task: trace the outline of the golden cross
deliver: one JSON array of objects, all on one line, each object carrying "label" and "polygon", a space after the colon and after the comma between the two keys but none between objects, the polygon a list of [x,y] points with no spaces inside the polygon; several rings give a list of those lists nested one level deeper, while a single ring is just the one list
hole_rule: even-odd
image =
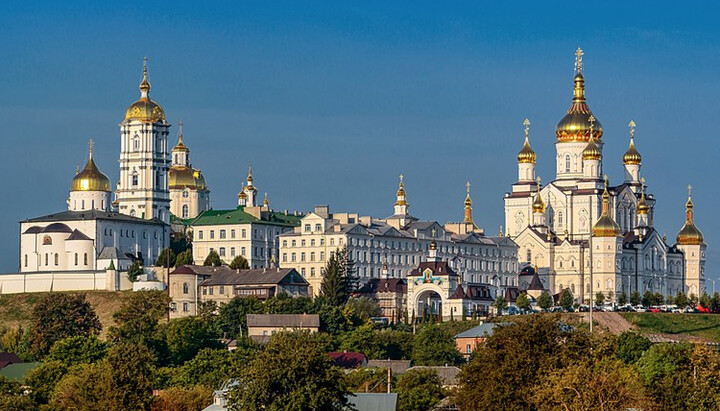
[{"label": "golden cross", "polygon": [[604,177],[605,182],[605,186],[607,189],[609,179],[607,174],[605,174]]},{"label": "golden cross", "polygon": [[403,178],[404,178],[403,174],[400,174],[399,177],[401,185],[403,182]]},{"label": "golden cross", "polygon": [[93,146],[94,144],[93,139],[89,139],[88,146],[89,144],[89,155],[92,159],[93,150]]},{"label": "golden cross", "polygon": [[689,197],[691,197],[692,191],[692,186],[690,185],[688,185],[688,193]]},{"label": "golden cross", "polygon": [[644,177],[642,177],[641,180],[640,180],[643,185],[644,185],[645,181],[646,181]]},{"label": "golden cross", "polygon": [[466,188],[467,194],[470,194],[470,190],[471,184],[468,180],[468,182],[466,182]]},{"label": "golden cross", "polygon": [[575,66],[575,70],[577,74],[582,73],[582,57],[584,54],[581,48],[579,46],[575,54],[576,55]]},{"label": "golden cross", "polygon": [[634,133],[636,125],[636,124],[632,119],[629,124],[630,129],[630,133],[631,139],[634,138]]},{"label": "golden cross", "polygon": [[433,228],[431,232],[432,232],[432,237],[435,238],[436,236],[436,232],[437,232],[435,228]]},{"label": "golden cross", "polygon": [[539,176],[537,178],[536,176],[536,181],[538,185],[540,185],[541,179]]},{"label": "golden cross", "polygon": [[529,127],[531,123],[530,122],[528,118],[526,118],[523,123],[525,127],[525,136],[528,137],[529,131]]}]

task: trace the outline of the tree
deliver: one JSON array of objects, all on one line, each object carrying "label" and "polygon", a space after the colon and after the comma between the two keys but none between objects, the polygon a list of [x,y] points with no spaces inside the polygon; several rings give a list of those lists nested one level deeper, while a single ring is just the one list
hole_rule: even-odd
[{"label": "tree", "polygon": [[[48,404],[57,384],[68,371],[68,365],[58,360],[49,360],[47,356],[40,366],[32,370],[25,379],[24,385],[32,387],[31,394],[33,401],[36,405]],[[0,405],[0,410],[4,410],[4,408]]]},{"label": "tree", "polygon": [[175,367],[171,369],[170,385],[188,388],[197,385],[201,385],[215,389],[219,389],[222,384],[239,372],[242,367],[246,366],[260,348],[248,339],[240,339],[236,350],[229,352],[224,349],[203,348],[192,358],[179,367]]},{"label": "tree", "polygon": [[675,305],[680,309],[686,308],[685,307],[689,304],[686,294],[679,290],[675,297]]},{"label": "tree", "polygon": [[541,294],[538,299],[538,305],[541,309],[546,310],[553,306],[553,302],[552,298],[547,290],[544,290]]},{"label": "tree", "polygon": [[507,300],[502,296],[500,294],[496,299],[494,303],[494,305],[497,309],[498,315],[501,315],[503,310],[507,308],[508,304]]},{"label": "tree", "polygon": [[631,294],[630,299],[630,303],[634,306],[641,304],[642,300],[642,299],[638,291],[633,291]]},{"label": "tree", "polygon": [[171,320],[169,323],[165,324],[161,331],[164,335],[169,357],[171,363],[179,365],[192,358],[203,348],[214,348],[218,349],[223,347],[219,340],[219,336],[203,319],[196,317],[186,317]]},{"label": "tree", "polygon": [[179,253],[175,261],[175,266],[178,267],[185,265],[192,265],[194,261],[193,262],[192,249],[186,249],[186,250]]},{"label": "tree", "polygon": [[334,306],[340,306],[346,303],[352,290],[352,281],[351,276],[353,264],[346,247],[341,249],[337,249],[335,253],[332,253],[326,265],[321,285],[320,296],[327,304]]},{"label": "tree", "polygon": [[56,341],[69,337],[78,335],[83,336],[98,335],[101,329],[101,324],[91,305],[86,299],[85,294],[53,293],[43,296],[33,308],[31,319],[32,324],[29,339],[31,351],[38,356],[44,356]]},{"label": "tree", "polygon": [[140,260],[136,260],[128,267],[127,276],[128,280],[131,282],[135,282],[137,281],[139,276],[144,274],[144,269],[141,264]]},{"label": "tree", "polygon": [[571,411],[596,410],[647,409],[652,403],[636,371],[630,366],[616,360],[603,360],[598,362],[587,364],[583,363],[575,364],[550,375],[542,381],[535,390],[534,401],[538,406],[537,410],[554,410],[559,409]]},{"label": "tree", "polygon": [[618,304],[621,306],[625,306],[628,302],[628,297],[626,293],[624,292],[622,292],[620,296],[618,298]]},{"label": "tree", "polygon": [[84,364],[96,362],[105,357],[107,350],[107,344],[94,335],[86,336],[80,335],[57,341],[51,348],[46,358],[46,361],[59,361],[69,367],[79,364]]},{"label": "tree", "polygon": [[597,306],[601,306],[604,304],[605,300],[605,296],[603,292],[599,291],[598,291],[595,296],[595,305]]},{"label": "tree", "polygon": [[166,293],[161,291],[143,291],[134,292],[122,301],[120,308],[112,315],[116,324],[109,329],[109,340],[116,343],[126,342],[144,344],[159,356],[165,355],[164,339],[157,335],[158,323],[161,319],[166,318],[169,308],[170,299]]},{"label": "tree", "polygon": [[565,289],[561,291],[561,294],[559,300],[559,304],[564,310],[569,311],[573,304],[573,300],[574,300],[573,296],[569,289]]},{"label": "tree", "polygon": [[292,409],[299,410],[344,410],[348,404],[348,391],[343,373],[332,365],[332,360],[326,353],[324,344],[318,341],[318,337],[307,332],[283,332],[273,335],[264,350],[247,366],[242,369],[237,378],[238,384],[228,394],[230,410],[249,410],[247,411]]},{"label": "tree", "polygon": [[648,307],[655,305],[655,295],[649,290],[648,290],[643,294],[642,301],[643,306]]},{"label": "tree", "polygon": [[412,360],[415,365],[455,365],[462,363],[462,357],[457,349],[453,335],[439,325],[428,325],[424,327],[415,335],[413,343]]},{"label": "tree", "polygon": [[127,410],[148,410],[153,402],[151,377],[154,372],[154,355],[148,348],[141,344],[123,344],[115,346],[109,350],[106,358],[98,363],[80,365],[74,368],[60,380],[54,391],[51,403],[55,408],[66,409],[89,410],[101,409],[114,411]]},{"label": "tree", "polygon": [[405,411],[425,411],[430,409],[445,397],[442,387],[443,381],[433,369],[415,369],[405,372],[399,379],[396,388],[399,398],[399,409]]},{"label": "tree", "polygon": [[263,305],[257,297],[253,296],[247,297],[235,297],[227,303],[221,306],[218,318],[218,323],[227,338],[237,338],[242,335],[243,331],[247,328],[246,318],[247,314],[258,314],[263,313]]},{"label": "tree", "polygon": [[204,261],[203,265],[206,266],[216,266],[214,267],[220,266],[224,263],[223,262],[215,250],[211,250]]},{"label": "tree", "polygon": [[158,396],[152,406],[151,411],[194,411],[203,409],[213,403],[213,390],[207,386],[197,385],[189,388],[177,387],[172,387],[168,389],[160,391]]},{"label": "tree", "polygon": [[232,261],[228,267],[235,270],[240,269],[250,269],[249,264],[247,260],[241,255],[237,255]]},{"label": "tree", "polygon": [[530,308],[531,304],[530,299],[529,299],[527,294],[526,293],[522,293],[517,297],[516,301],[516,305],[519,309],[523,310],[527,310]]},{"label": "tree", "polygon": [[710,308],[711,306],[712,300],[710,296],[705,292],[703,292],[700,298],[699,302],[702,307],[706,308]]},{"label": "tree", "polygon": [[711,302],[711,312],[716,313],[720,312],[720,293],[714,291],[713,296]]},{"label": "tree", "polygon": [[166,248],[161,251],[156,260],[155,266],[160,267],[168,268],[168,261],[167,263],[168,252],[169,250],[169,266],[172,267],[176,266],[176,260],[177,260],[175,252],[171,249]]},{"label": "tree", "polygon": [[379,317],[382,313],[381,309],[377,302],[369,298],[365,297],[360,297],[356,298],[350,298],[346,304],[352,309],[354,314],[362,321],[366,321],[374,317]]},{"label": "tree", "polygon": [[635,332],[629,331],[621,334],[617,337],[617,346],[616,357],[628,364],[635,364],[642,356],[652,345],[649,339]]}]

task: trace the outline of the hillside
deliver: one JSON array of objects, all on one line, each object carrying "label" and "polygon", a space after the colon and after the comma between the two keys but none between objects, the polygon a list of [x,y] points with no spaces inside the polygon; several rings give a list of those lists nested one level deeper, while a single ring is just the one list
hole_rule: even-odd
[{"label": "hillside", "polygon": [[[0,329],[8,327],[16,327],[19,325],[26,327],[29,325],[33,307],[46,293],[25,293],[21,294],[4,295],[0,296]],[[88,291],[84,292],[99,318],[103,327],[102,335],[104,335],[109,327],[113,324],[112,315],[120,305],[121,301],[131,292]]]},{"label": "hillside", "polygon": [[621,313],[622,316],[631,323],[642,333],[649,334],[653,333],[656,334],[689,335],[720,342],[720,315],[714,314],[690,314],[668,313]]}]

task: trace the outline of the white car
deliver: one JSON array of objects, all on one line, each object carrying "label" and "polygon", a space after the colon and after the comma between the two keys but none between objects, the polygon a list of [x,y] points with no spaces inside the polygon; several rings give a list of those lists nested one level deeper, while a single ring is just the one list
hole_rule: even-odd
[{"label": "white car", "polygon": [[636,312],[645,312],[649,311],[645,307],[641,305],[638,305],[634,307],[634,308]]}]

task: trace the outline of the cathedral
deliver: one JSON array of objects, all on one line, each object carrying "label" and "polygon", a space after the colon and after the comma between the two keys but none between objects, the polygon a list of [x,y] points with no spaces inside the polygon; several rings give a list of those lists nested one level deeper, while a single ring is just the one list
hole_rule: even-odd
[{"label": "cathedral", "polygon": [[642,158],[635,145],[635,122],[630,122],[629,146],[622,159],[624,167],[623,182],[611,186],[608,177],[603,174],[603,149],[605,142],[602,125],[594,116],[586,102],[582,50],[578,49],[576,55],[573,99],[569,110],[556,126],[556,174],[554,179],[543,187],[535,169],[538,160],[530,144],[529,131],[530,121],[525,120],[525,141],[518,155],[518,178],[504,198],[506,233],[519,245],[518,260],[521,266],[535,266],[544,287],[554,293],[569,289],[577,302],[589,303],[591,295],[602,292],[613,302],[622,294],[651,292],[673,295],[679,291],[698,296],[705,291],[705,275],[704,270],[706,245],[693,217],[693,203],[689,192],[685,223],[673,243],[659,233],[654,223],[655,198],[647,189],[641,173]]}]

